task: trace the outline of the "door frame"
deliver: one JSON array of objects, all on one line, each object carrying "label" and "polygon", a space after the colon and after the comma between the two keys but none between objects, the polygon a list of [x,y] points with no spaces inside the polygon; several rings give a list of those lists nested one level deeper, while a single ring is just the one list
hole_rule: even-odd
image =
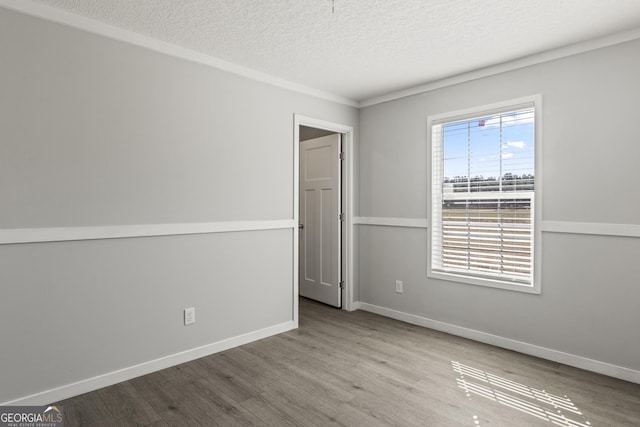
[{"label": "door frame", "polygon": [[293,153],[294,170],[293,183],[294,200],[293,211],[294,224],[293,249],[293,281],[294,285],[293,312],[295,327],[298,327],[299,267],[299,208],[300,138],[299,129],[301,125],[343,134],[342,149],[344,156],[342,163],[342,192],[344,220],[343,253],[341,257],[342,269],[342,279],[345,284],[342,297],[343,302],[342,309],[349,311],[354,310],[353,291],[353,152],[353,127],[310,117],[294,113],[294,130]]}]

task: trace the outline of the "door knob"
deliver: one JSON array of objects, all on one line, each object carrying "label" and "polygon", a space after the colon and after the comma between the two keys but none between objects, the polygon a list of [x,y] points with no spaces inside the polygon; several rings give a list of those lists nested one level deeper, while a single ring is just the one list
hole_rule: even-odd
[{"label": "door knob", "polygon": [[304,229],[304,224],[299,224],[299,229]]}]

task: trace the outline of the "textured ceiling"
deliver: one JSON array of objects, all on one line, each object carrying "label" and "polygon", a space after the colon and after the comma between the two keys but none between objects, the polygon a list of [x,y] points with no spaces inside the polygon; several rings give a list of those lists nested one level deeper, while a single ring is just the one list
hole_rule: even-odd
[{"label": "textured ceiling", "polygon": [[297,83],[354,100],[360,100],[575,43],[640,27],[640,0],[334,0],[328,0],[34,0],[41,3],[204,53],[217,58]]}]

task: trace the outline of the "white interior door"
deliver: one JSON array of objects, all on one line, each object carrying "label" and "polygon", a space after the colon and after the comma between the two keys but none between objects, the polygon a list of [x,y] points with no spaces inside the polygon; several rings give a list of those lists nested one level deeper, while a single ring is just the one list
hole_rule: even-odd
[{"label": "white interior door", "polygon": [[299,291],[300,295],[337,307],[341,307],[340,268],[340,158],[339,159],[341,134],[335,134],[301,142],[300,159],[300,217]]}]

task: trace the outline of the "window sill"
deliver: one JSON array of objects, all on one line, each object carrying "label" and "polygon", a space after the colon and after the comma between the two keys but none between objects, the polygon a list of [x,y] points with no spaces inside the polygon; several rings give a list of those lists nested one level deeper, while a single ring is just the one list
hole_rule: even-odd
[{"label": "window sill", "polygon": [[506,281],[495,279],[468,276],[461,274],[433,271],[429,270],[426,277],[437,279],[472,285],[488,287],[525,293],[536,294],[541,294],[540,285],[536,286],[535,281],[533,285],[521,284],[516,282]]}]

